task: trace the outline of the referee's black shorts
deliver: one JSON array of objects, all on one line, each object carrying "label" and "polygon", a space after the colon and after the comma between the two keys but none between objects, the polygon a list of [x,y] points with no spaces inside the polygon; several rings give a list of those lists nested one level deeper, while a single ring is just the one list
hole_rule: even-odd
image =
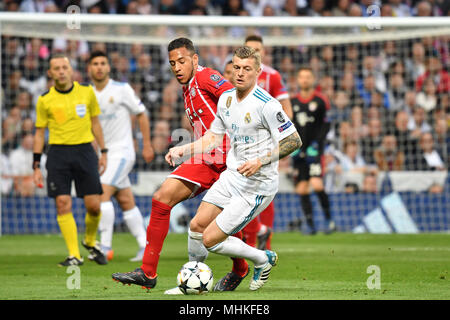
[{"label": "referee's black shorts", "polygon": [[75,145],[50,145],[47,155],[46,170],[47,168],[47,184],[48,196],[54,198],[59,195],[70,195],[72,183],[74,180],[77,197],[83,198],[86,195],[101,194],[103,193],[98,170],[98,157],[90,143]]}]

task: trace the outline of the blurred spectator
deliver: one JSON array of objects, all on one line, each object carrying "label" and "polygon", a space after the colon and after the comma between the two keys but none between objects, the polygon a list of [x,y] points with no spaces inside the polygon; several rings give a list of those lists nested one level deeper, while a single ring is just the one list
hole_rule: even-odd
[{"label": "blurred spectator", "polygon": [[50,6],[55,6],[54,2],[50,0],[22,0],[20,4],[20,9],[18,9],[22,12],[33,13],[43,13],[45,12],[47,7]]},{"label": "blurred spectator", "polygon": [[244,8],[243,5],[242,0],[226,0],[222,13],[225,16],[236,16],[240,15],[240,12],[245,9]]},{"label": "blurred spectator", "polygon": [[322,16],[323,12],[325,8],[325,1],[323,0],[310,0],[309,3],[309,8],[307,11],[307,15],[313,17],[318,16]]},{"label": "blurred spectator", "polygon": [[389,107],[389,101],[387,93],[384,94],[376,89],[376,80],[374,75],[370,74],[363,79],[363,86],[359,89],[359,93],[363,102],[365,107],[369,107],[371,105],[375,105],[379,107]]},{"label": "blurred spectator", "polygon": [[360,143],[361,147],[361,153],[364,160],[367,164],[375,164],[374,151],[380,146],[382,138],[382,129],[380,120],[376,118],[368,120],[368,135],[361,139]]},{"label": "blurred spectator", "polygon": [[243,0],[243,6],[245,10],[249,12],[250,16],[262,16],[264,15],[264,11],[266,7],[270,7],[273,11],[273,13],[278,15],[281,10],[281,7],[283,3],[282,1],[274,0]]},{"label": "blurred spectator", "polygon": [[374,158],[378,169],[382,171],[395,171],[404,170],[405,154],[397,148],[397,141],[394,135],[385,135],[382,139],[381,145],[375,150],[374,154]]},{"label": "blurred spectator", "polygon": [[336,4],[332,9],[332,12],[333,16],[347,16],[348,11],[350,6],[350,0],[338,0]]},{"label": "blurred spectator", "polygon": [[282,15],[289,16],[295,16],[306,15],[307,1],[308,0],[285,0],[280,14]]},{"label": "blurred spectator", "polygon": [[441,186],[443,185],[437,183],[433,183],[428,189],[428,192],[432,194],[442,194],[444,190],[444,186]]},{"label": "blurred spectator", "polygon": [[415,91],[411,90],[410,90],[406,92],[404,98],[404,105],[402,109],[402,110],[407,112],[409,116],[412,116],[414,110],[417,106],[417,101],[416,103],[417,96]]},{"label": "blurred spectator", "polygon": [[33,95],[33,105],[37,102],[38,97],[44,92],[46,91],[47,78],[45,73],[42,69],[43,64],[44,65],[40,59],[30,54],[27,54],[22,61],[22,76],[19,82],[21,88],[23,88]]},{"label": "blurred spectator", "polygon": [[42,40],[42,39],[37,38],[33,38],[26,44],[25,49],[27,54],[30,54],[43,60],[47,60],[50,55],[50,51],[48,47]]},{"label": "blurred spectator", "polygon": [[409,118],[408,114],[404,111],[399,111],[396,115],[394,124],[395,124],[393,131],[399,150],[404,153],[405,159],[405,169],[410,169],[412,166],[412,161],[415,156],[417,152],[418,144],[417,146],[418,140],[412,137],[409,129],[408,128]]},{"label": "blurred spectator", "polygon": [[345,141],[344,148],[344,152],[342,153],[338,152],[334,155],[337,157],[341,171],[341,172],[345,173],[349,172],[358,173],[364,173],[366,170],[366,164],[359,151],[358,143],[355,140]]},{"label": "blurred spectator", "polygon": [[29,133],[24,135],[21,141],[21,145],[17,148],[11,152],[9,158],[11,166],[11,173],[14,183],[14,189],[15,193],[23,197],[33,196],[35,189],[33,178],[33,171],[32,167],[33,157],[33,135]]},{"label": "blurred spectator", "polygon": [[386,82],[385,76],[381,69],[381,67],[377,64],[377,60],[374,56],[368,55],[370,56],[365,56],[362,61],[362,65],[361,76],[364,78],[370,75],[374,77],[374,81],[375,81],[374,85],[376,89],[377,90],[383,93],[385,92],[387,87]]},{"label": "blurred spectator", "polygon": [[178,6],[176,5],[175,0],[160,0],[159,3],[158,14],[169,15],[175,15],[179,14]]},{"label": "blurred spectator", "polygon": [[434,131],[434,140],[436,143],[435,145],[436,149],[441,156],[446,168],[449,168],[450,164],[450,136],[448,133],[448,126],[446,118],[439,118],[435,120]]},{"label": "blurred spectator", "polygon": [[138,14],[147,15],[153,13],[152,10],[152,5],[149,0],[137,0],[136,10]]},{"label": "blurred spectator", "polygon": [[[170,170],[170,166],[165,160],[165,156],[168,150],[170,142],[171,135],[169,122],[164,120],[159,120],[153,125],[152,140],[152,146],[154,150],[155,154],[154,160],[150,163],[145,165],[145,167],[151,170]],[[139,168],[145,164],[142,164],[138,166]]]},{"label": "blurred spectator", "polygon": [[389,101],[389,110],[394,111],[403,109],[404,103],[404,98],[406,91],[407,93],[407,88],[404,82],[402,75],[398,73],[394,73],[389,76],[389,84],[387,92]]},{"label": "blurred spectator", "polygon": [[353,129],[355,136],[358,142],[362,137],[363,137],[367,136],[368,132],[368,128],[366,124],[363,121],[363,112],[361,107],[359,106],[355,106],[351,109],[350,120],[350,124]]},{"label": "blurred spectator", "polygon": [[384,73],[384,74],[388,74],[392,71],[392,67],[393,63],[398,61],[398,57],[397,54],[398,48],[396,48],[396,42],[394,41],[387,41],[383,43],[383,47],[376,59],[377,63],[380,67],[380,71]]},{"label": "blurred spectator", "polygon": [[10,162],[8,157],[3,151],[0,155],[1,159],[0,166],[1,178],[0,182],[1,186],[1,195],[9,195],[13,189],[13,181],[11,177],[11,169]]},{"label": "blurred spectator", "polygon": [[427,113],[435,109],[437,104],[436,86],[432,78],[427,78],[424,83],[423,87],[421,91],[417,93],[416,100],[416,104],[427,112]]},{"label": "blurred spectator", "polygon": [[393,12],[395,17],[407,17],[411,16],[412,11],[411,7],[407,4],[401,2],[403,1],[400,0],[389,0],[389,3],[392,7]]},{"label": "blurred spectator", "polygon": [[446,167],[441,157],[438,152],[434,146],[434,142],[432,134],[430,132],[426,132],[421,135],[419,141],[419,151],[416,155],[414,161],[414,165],[413,170],[420,170],[424,171],[435,170],[445,170]]},{"label": "blurred spectator", "polygon": [[11,71],[6,82],[5,87],[5,92],[4,100],[6,109],[9,110],[14,104],[18,95],[21,90],[20,85],[20,80],[22,77],[22,73],[18,70],[13,70],[15,71]]},{"label": "blurred spectator", "polygon": [[429,78],[433,79],[437,88],[436,87],[436,92],[440,94],[448,94],[450,91],[450,77],[449,73],[442,68],[442,65],[438,57],[432,56],[427,58],[426,67],[426,72],[417,78],[416,85],[416,91],[419,92],[422,90],[426,79]]},{"label": "blurred spectator", "polygon": [[333,127],[337,126],[341,122],[350,120],[351,107],[350,102],[348,95],[345,91],[337,91],[332,99],[330,99],[332,107],[331,110],[328,111],[327,116],[333,124]]},{"label": "blurred spectator", "polygon": [[420,1],[416,6],[414,10],[415,14],[415,16],[422,17],[427,17],[431,16],[433,12],[433,8],[431,4],[427,1]]},{"label": "blurred spectator", "polygon": [[35,111],[32,102],[32,97],[30,93],[26,91],[23,91],[18,94],[16,99],[15,102],[15,107],[19,108],[20,112],[20,115],[21,119],[28,118],[35,118]]},{"label": "blurred spectator", "polygon": [[362,193],[370,194],[374,194],[378,193],[377,176],[375,173],[368,173],[364,175],[364,176],[361,189]]},{"label": "blurred spectator", "polygon": [[13,107],[9,112],[7,117],[3,120],[2,125],[3,126],[2,133],[2,153],[8,153],[19,145],[21,129],[22,122],[21,119],[21,113],[19,107]]},{"label": "blurred spectator", "polygon": [[413,112],[413,116],[409,118],[408,127],[408,131],[409,129],[411,133],[411,137],[416,138],[418,138],[422,133],[426,132],[430,132],[432,128],[431,127],[426,118],[426,112],[423,108],[419,107],[416,107]]},{"label": "blurred spectator", "polygon": [[423,75],[426,71],[425,60],[426,58],[424,45],[420,42],[414,42],[412,46],[411,54],[411,58],[407,58],[405,62],[407,72],[409,73],[409,77],[415,82],[419,76]]},{"label": "blurred spectator", "polygon": [[146,53],[143,53],[138,56],[137,66],[136,64],[136,70],[131,76],[133,82],[140,83],[142,86],[144,98],[147,101],[151,103],[156,103],[160,98],[160,85],[161,81],[159,77],[160,73],[152,63],[150,54]]},{"label": "blurred spectator", "polygon": [[344,72],[344,73],[341,78],[338,82],[342,90],[346,93],[349,98],[351,106],[352,105],[361,105],[363,101],[362,100],[355,86],[355,78],[353,73],[351,72]]}]

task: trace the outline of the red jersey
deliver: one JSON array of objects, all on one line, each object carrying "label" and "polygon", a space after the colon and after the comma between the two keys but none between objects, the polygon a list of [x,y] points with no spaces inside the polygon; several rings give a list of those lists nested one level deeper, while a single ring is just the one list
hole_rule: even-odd
[{"label": "red jersey", "polygon": [[[216,116],[217,109],[217,105],[219,98],[223,92],[233,88],[232,84],[225,79],[218,71],[206,67],[198,66],[197,72],[187,85],[183,86],[184,105],[187,116],[194,130],[194,136],[195,140],[203,136],[210,126]],[[211,156],[203,155],[203,161],[226,163],[226,153],[228,149],[227,140],[225,135],[223,145],[212,151]],[[215,153],[221,153],[220,157]]]},{"label": "red jersey", "polygon": [[290,98],[281,76],[280,73],[276,70],[268,66],[261,64],[262,71],[258,79],[258,85],[265,90],[270,93],[270,95],[278,100],[286,99]]}]

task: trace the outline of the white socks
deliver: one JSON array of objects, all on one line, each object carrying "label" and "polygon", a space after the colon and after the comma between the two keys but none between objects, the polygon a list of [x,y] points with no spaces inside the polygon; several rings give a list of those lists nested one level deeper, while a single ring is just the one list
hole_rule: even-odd
[{"label": "white socks", "polygon": [[204,262],[206,259],[208,255],[208,251],[203,244],[203,240],[202,233],[194,232],[189,229],[188,232],[188,249],[189,261],[191,261]]},{"label": "white socks", "polygon": [[100,242],[101,246],[110,249],[112,246],[112,240],[114,225],[115,214],[114,209],[113,203],[111,201],[101,202],[101,210],[102,214],[98,229],[100,234]]},{"label": "white socks", "polygon": [[248,245],[237,237],[229,236],[226,240],[214,246],[207,249],[208,251],[231,257],[244,258],[248,260],[252,261],[257,268],[264,266],[267,262],[268,258],[265,251],[257,249]]},{"label": "white socks", "polygon": [[145,248],[146,244],[146,231],[144,225],[144,219],[139,209],[136,205],[133,209],[123,212],[124,220],[127,226],[131,233],[135,238],[140,248]]},{"label": "white socks", "polygon": [[[112,240],[114,228],[115,211],[112,201],[101,202],[101,210],[102,214],[101,219],[99,224],[100,240],[101,246],[111,249],[112,245]],[[124,220],[128,228],[133,236],[135,237],[140,248],[145,248],[146,244],[146,232],[142,215],[138,207],[136,205],[133,209],[123,212]]]}]

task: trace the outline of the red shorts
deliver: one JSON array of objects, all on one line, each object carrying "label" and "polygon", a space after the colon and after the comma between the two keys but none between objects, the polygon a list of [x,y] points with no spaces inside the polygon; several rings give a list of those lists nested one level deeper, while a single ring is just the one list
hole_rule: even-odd
[{"label": "red shorts", "polygon": [[176,168],[171,174],[169,174],[168,178],[172,178],[184,180],[192,183],[197,186],[190,197],[194,197],[206,190],[210,189],[213,184],[218,180],[220,175],[226,168],[226,164],[209,163],[202,161],[195,161],[187,160]]}]

